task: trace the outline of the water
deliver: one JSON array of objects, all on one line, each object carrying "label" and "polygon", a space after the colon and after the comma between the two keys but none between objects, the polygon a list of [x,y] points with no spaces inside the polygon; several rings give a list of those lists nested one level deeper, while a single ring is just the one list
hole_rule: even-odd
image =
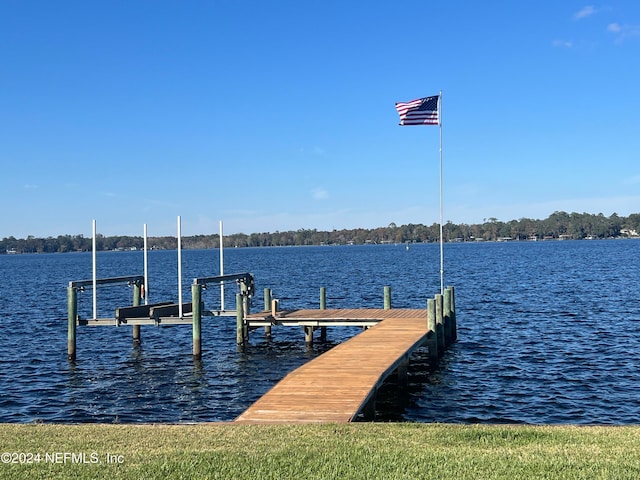
[{"label": "water", "polygon": [[[439,368],[429,373],[424,355],[418,354],[411,365],[409,388],[400,390],[390,382],[380,394],[378,419],[426,422],[486,422],[548,424],[640,424],[640,395],[636,394],[640,378],[640,304],[638,300],[640,242],[632,240],[463,244],[445,244],[446,283],[455,285],[459,341],[449,349]],[[329,328],[328,341],[306,349],[301,329],[274,326],[274,339],[268,343],[260,331],[252,332],[249,348],[239,353],[235,345],[235,318],[205,318],[203,322],[203,361],[193,362],[190,326],[142,327],[143,344],[133,347],[130,327],[78,327],[78,361],[70,364],[66,357],[67,282],[91,278],[91,254],[0,255],[0,422],[191,422],[232,420],[288,372],[360,331],[354,328]],[[327,287],[327,307],[382,307],[384,285],[392,286],[393,307],[422,308],[439,288],[439,245],[385,246],[302,247],[233,249],[225,250],[225,273],[253,272],[257,281],[254,309],[261,309],[263,287],[270,287],[285,308],[318,308],[320,286]],[[177,252],[152,250],[149,254],[150,301],[177,300]],[[98,252],[98,277],[142,274],[144,256],[139,252]],[[218,251],[183,251],[184,299],[190,301],[190,281],[195,277],[218,275]],[[132,290],[124,285],[98,289],[98,316],[113,316],[113,308],[130,304]],[[80,315],[92,316],[91,290],[79,294]],[[209,308],[220,302],[218,286],[206,289],[203,299]],[[225,302],[233,307],[235,286],[227,286]]]}]

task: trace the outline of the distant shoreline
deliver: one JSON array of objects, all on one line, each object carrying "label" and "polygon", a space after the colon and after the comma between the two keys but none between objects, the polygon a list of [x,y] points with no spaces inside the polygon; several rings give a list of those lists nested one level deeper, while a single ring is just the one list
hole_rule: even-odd
[{"label": "distant shoreline", "polygon": [[[622,240],[640,240],[640,236],[620,236],[615,237],[592,239],[575,239],[555,238],[538,240],[520,239],[514,239],[482,240],[484,239],[461,241],[453,240],[444,242],[448,244],[482,244],[505,243],[524,243],[547,242],[582,241],[599,240],[599,241]],[[226,248],[292,248],[315,247],[381,246],[390,245],[403,246],[406,244],[386,242],[384,243],[344,244],[323,244],[317,245],[313,244],[301,245],[269,245],[259,246],[225,247]],[[59,254],[73,254],[88,253],[92,250],[88,249],[86,250],[76,250],[60,252],[37,251],[33,252],[28,251],[24,252],[13,251],[1,252],[0,250],[0,255]],[[102,249],[98,249],[99,252],[113,252],[117,253],[139,251],[142,249],[130,248],[128,249],[114,249],[110,250]],[[182,245],[184,250],[217,250],[219,246],[199,247],[191,247]],[[422,245],[433,244],[436,242],[413,242],[409,245]],[[177,248],[156,248],[152,250],[167,250],[165,251],[177,250]],[[183,237],[183,242],[190,238],[188,237]]]},{"label": "distant shoreline", "polygon": [[[542,221],[525,218],[503,222],[495,218],[488,218],[481,224],[455,224],[450,221],[443,225],[443,242],[450,243],[493,241],[528,241],[627,238],[640,238],[640,214],[636,213],[623,217],[613,214],[607,218],[602,214],[555,212]],[[325,231],[302,228],[294,231],[253,233],[249,234],[235,233],[224,236],[224,248],[272,246],[339,245],[430,243],[440,242],[440,225],[408,224],[399,226],[392,222],[388,226],[369,229],[360,228]],[[0,240],[0,254],[35,253],[48,253],[92,250],[92,239],[80,234],[41,238],[29,236],[25,239],[6,237]],[[144,240],[142,236],[105,236],[97,234],[96,247],[98,251],[143,249]],[[189,249],[220,248],[219,234],[186,236],[182,236],[182,248]],[[177,249],[177,238],[173,236],[148,237],[149,249]]]}]

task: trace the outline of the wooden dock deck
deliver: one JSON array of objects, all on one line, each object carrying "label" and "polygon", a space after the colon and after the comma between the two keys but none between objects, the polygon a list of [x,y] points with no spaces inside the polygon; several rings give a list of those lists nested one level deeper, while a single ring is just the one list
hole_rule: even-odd
[{"label": "wooden dock deck", "polygon": [[246,319],[251,326],[271,324],[296,324],[308,327],[317,327],[334,325],[354,325],[373,326],[345,342],[335,347],[290,373],[237,418],[236,423],[342,423],[354,421],[366,410],[370,408],[377,390],[388,376],[396,370],[405,368],[412,353],[427,341],[427,310],[401,309],[354,309],[350,310],[306,310],[282,311],[273,316],[268,312],[249,315]]},{"label": "wooden dock deck", "polygon": [[404,309],[300,309],[296,310],[283,310],[277,311],[274,316],[271,312],[264,312],[249,314],[244,318],[250,327],[256,327],[272,325],[307,326],[317,327],[326,326],[373,326],[388,318],[416,318],[420,316],[426,320],[426,310]]}]

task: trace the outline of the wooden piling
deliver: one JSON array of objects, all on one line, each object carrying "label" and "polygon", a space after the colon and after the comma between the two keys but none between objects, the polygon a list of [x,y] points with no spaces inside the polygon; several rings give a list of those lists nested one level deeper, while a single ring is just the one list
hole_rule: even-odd
[{"label": "wooden piling", "polygon": [[448,347],[453,342],[452,314],[451,295],[451,290],[448,288],[446,288],[443,293],[443,321],[445,337],[445,342]]},{"label": "wooden piling", "polygon": [[[249,287],[244,281],[240,283],[240,288],[242,299],[242,310],[243,320],[245,316],[250,314],[250,304],[251,299],[249,295]],[[249,328],[247,323],[243,321],[243,333],[244,343],[248,342],[249,332]]]},{"label": "wooden piling", "polygon": [[[264,311],[269,311],[271,307],[271,289],[269,288],[264,288]],[[269,325],[264,327],[265,334],[267,337],[271,337],[272,333],[272,327]]]},{"label": "wooden piling", "polygon": [[306,326],[304,327],[303,327],[305,334],[305,345],[309,345],[313,344],[313,335],[314,327],[310,326]]},{"label": "wooden piling", "polygon": [[269,288],[264,288],[264,311],[269,311],[271,307],[271,289]]},{"label": "wooden piling", "polygon": [[193,340],[193,354],[194,360],[200,360],[202,355],[201,344],[201,308],[202,286],[199,284],[192,284],[192,318]]},{"label": "wooden piling", "polygon": [[250,299],[248,291],[248,287],[246,283],[242,282],[240,284],[241,293],[243,298],[243,313],[247,316],[250,312]]},{"label": "wooden piling", "polygon": [[447,289],[450,290],[451,300],[451,313],[452,335],[452,342],[457,342],[457,321],[456,317],[455,296],[455,290],[454,286],[448,286]]},{"label": "wooden piling", "polygon": [[74,361],[76,358],[76,330],[77,308],[77,291],[74,287],[70,286],[68,288],[68,359]]},{"label": "wooden piling", "polygon": [[427,299],[427,320],[428,338],[427,342],[429,351],[429,363],[433,368],[437,365],[439,357],[439,350],[441,347],[438,343],[436,316],[436,310],[435,299]]},{"label": "wooden piling", "polygon": [[[142,284],[138,282],[134,282],[133,287],[133,295],[132,306],[139,306],[141,298],[141,286]],[[141,344],[141,329],[140,325],[133,325],[132,330],[133,344],[137,345]]]},{"label": "wooden piling", "polygon": [[236,341],[238,345],[244,345],[245,341],[245,335],[243,307],[243,297],[239,292],[236,296],[236,319],[237,323],[236,328]]},{"label": "wooden piling", "polygon": [[[320,287],[320,310],[326,310],[326,287]],[[320,327],[320,338],[322,342],[326,341],[327,332],[327,328],[325,327]]]},{"label": "wooden piling", "polygon": [[132,336],[134,345],[140,345],[141,343],[141,329],[140,325],[133,325],[132,330]]},{"label": "wooden piling", "polygon": [[384,286],[384,309],[387,310],[391,309],[391,287],[389,286]]},{"label": "wooden piling", "polygon": [[445,340],[443,318],[443,294],[435,294],[435,312],[438,341],[438,353],[440,357],[442,357],[447,347]]}]

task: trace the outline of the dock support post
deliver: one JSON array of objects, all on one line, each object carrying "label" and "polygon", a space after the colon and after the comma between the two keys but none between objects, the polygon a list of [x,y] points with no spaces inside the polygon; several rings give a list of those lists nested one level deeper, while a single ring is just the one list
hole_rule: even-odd
[{"label": "dock support post", "polygon": [[[243,319],[250,313],[251,299],[249,293],[249,288],[246,283],[242,282],[240,285],[241,294],[242,298],[242,305]],[[243,321],[244,328],[243,330],[244,342],[248,341],[249,333],[249,327],[248,322]]]},{"label": "dock support post", "polygon": [[69,285],[68,290],[68,359],[75,362],[76,356],[76,330],[77,308],[77,292],[75,288]]},{"label": "dock support post", "polygon": [[443,322],[445,330],[445,341],[447,346],[453,344],[452,312],[451,295],[451,291],[449,288],[445,288],[443,295]]},{"label": "dock support post", "polygon": [[236,296],[236,319],[237,323],[236,328],[236,341],[239,346],[243,346],[245,342],[245,330],[244,326],[243,303],[243,296],[239,292]]},{"label": "dock support post", "polygon": [[240,285],[241,289],[241,293],[243,298],[243,311],[246,316],[250,313],[250,297],[248,291],[248,287],[243,281]]},{"label": "dock support post", "polygon": [[269,288],[264,288],[264,311],[269,311],[271,307],[271,289]]},{"label": "dock support post", "polygon": [[[264,311],[269,311],[271,306],[271,289],[269,288],[264,288]],[[265,329],[265,334],[267,337],[271,337],[272,333],[272,328],[270,325],[264,327]]]},{"label": "dock support post", "polygon": [[304,328],[305,336],[305,343],[307,346],[313,344],[313,335],[314,327],[310,326],[306,326],[302,328]]},{"label": "dock support post", "polygon": [[440,357],[444,355],[444,351],[447,347],[445,340],[443,318],[443,294],[436,294],[435,297],[436,319],[437,332],[438,338],[438,353]]},{"label": "dock support post", "polygon": [[[326,310],[326,287],[320,287],[320,310]],[[320,327],[320,338],[322,342],[326,341],[327,333],[327,328],[323,326],[324,327]]]},{"label": "dock support post", "polygon": [[435,367],[437,365],[439,356],[439,349],[442,347],[438,345],[438,341],[436,317],[436,310],[435,299],[427,299],[427,324],[428,334],[427,338],[429,360],[431,367]]},{"label": "dock support post", "polygon": [[454,286],[448,286],[447,289],[450,290],[451,300],[451,314],[452,336],[452,342],[457,342],[457,322],[456,318],[455,295],[455,290]]},{"label": "dock support post", "polygon": [[387,310],[391,309],[391,287],[389,286],[385,286],[384,289],[384,309]]},{"label": "dock support post", "polygon": [[200,360],[202,355],[201,344],[201,307],[202,285],[193,283],[192,286],[192,317],[193,339],[193,354],[194,360]]},{"label": "dock support post", "polygon": [[[133,285],[133,295],[132,306],[139,306],[141,298],[141,283],[135,282]],[[133,341],[134,345],[138,345],[141,344],[141,330],[140,325],[133,325],[132,329],[132,333]]]}]

